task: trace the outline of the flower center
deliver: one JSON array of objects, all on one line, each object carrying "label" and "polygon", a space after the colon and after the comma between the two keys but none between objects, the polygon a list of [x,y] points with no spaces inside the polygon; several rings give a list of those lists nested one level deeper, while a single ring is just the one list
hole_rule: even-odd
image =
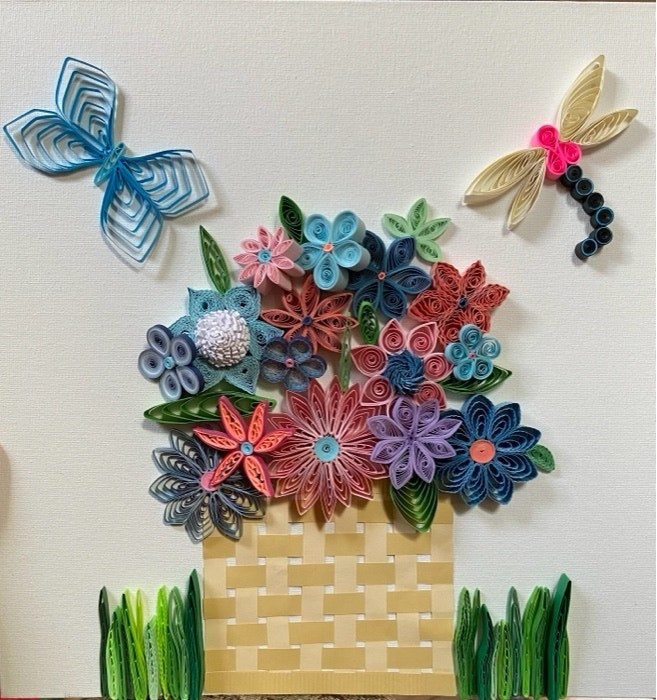
[{"label": "flower center", "polygon": [[472,443],[469,449],[470,456],[472,460],[478,463],[488,463],[494,458],[496,451],[494,444],[488,440],[484,439],[480,439]]},{"label": "flower center", "polygon": [[270,250],[266,249],[261,249],[257,254],[257,258],[260,263],[266,263],[270,261],[272,256]]},{"label": "flower center", "polygon": [[472,351],[469,351],[468,355],[470,359],[475,359],[477,356],[476,352]]},{"label": "flower center", "polygon": [[198,319],[195,330],[195,341],[199,354],[211,364],[218,368],[230,367],[236,364],[245,357],[249,349],[250,343],[250,334],[248,326],[245,320],[238,312],[223,310],[209,313]]},{"label": "flower center", "polygon": [[411,395],[416,393],[421,383],[424,379],[424,364],[421,358],[405,349],[400,353],[389,356],[386,366],[381,374],[386,377],[397,394]]},{"label": "flower center", "polygon": [[211,482],[215,473],[213,470],[202,473],[199,482],[202,488],[206,491],[211,492],[215,491],[218,487],[218,485],[213,486]]},{"label": "flower center", "polygon": [[466,308],[468,304],[468,300],[466,296],[462,295],[463,296],[460,296],[457,302],[457,305],[459,309],[464,309]]},{"label": "flower center", "polygon": [[325,253],[329,253],[333,251],[334,247],[333,243],[328,242],[324,244],[322,249]]},{"label": "flower center", "polygon": [[320,461],[327,462],[336,458],[340,452],[340,445],[336,438],[331,435],[325,435],[315,442],[313,450],[315,455]]},{"label": "flower center", "polygon": [[386,274],[385,271],[381,271],[377,273],[377,278],[382,281],[383,280],[386,278]]},{"label": "flower center", "polygon": [[313,320],[314,319],[310,316],[304,316],[302,320],[302,324],[305,326],[309,326],[312,324]]},{"label": "flower center", "polygon": [[241,444],[240,449],[243,454],[249,456],[247,455],[252,455],[254,451],[254,447],[252,443],[248,441],[246,441]]},{"label": "flower center", "polygon": [[284,363],[285,367],[290,368],[290,369],[295,367],[295,361],[291,358],[289,357],[285,359]]},{"label": "flower center", "polygon": [[170,356],[166,356],[163,362],[165,368],[167,369],[171,369],[175,366],[175,362],[173,358]]}]

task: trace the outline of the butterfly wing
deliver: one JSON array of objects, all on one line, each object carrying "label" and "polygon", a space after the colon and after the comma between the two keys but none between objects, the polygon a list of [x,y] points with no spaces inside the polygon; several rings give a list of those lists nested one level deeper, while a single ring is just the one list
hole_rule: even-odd
[{"label": "butterfly wing", "polygon": [[108,179],[100,213],[100,223],[102,231],[109,245],[122,255],[138,263],[142,263],[148,256],[157,242],[163,226],[163,217],[155,204],[135,180],[123,162],[119,162]]},{"label": "butterfly wing", "polygon": [[3,127],[7,140],[19,158],[23,160],[36,169],[49,174],[60,174],[103,163],[103,155],[79,128],[68,123],[59,115],[50,111],[34,109],[21,115]]},{"label": "butterfly wing", "polygon": [[564,97],[559,110],[559,127],[561,139],[565,141],[573,140],[574,135],[578,132],[595,109],[602,89],[604,73],[604,56],[600,55],[584,68],[578,76]]},{"label": "butterfly wing", "polygon": [[208,187],[201,169],[190,150],[169,150],[141,157],[124,157],[122,162],[142,191],[165,217],[175,217],[185,213],[208,197]]},{"label": "butterfly wing", "polygon": [[545,178],[547,159],[545,155],[541,160],[537,161],[526,177],[522,185],[518,191],[512,203],[507,220],[507,226],[509,230],[513,230],[524,218],[526,218],[537,201]]},{"label": "butterfly wing", "polygon": [[505,193],[535,169],[538,163],[544,161],[546,156],[546,150],[540,147],[520,150],[506,155],[490,164],[475,178],[466,191],[463,201],[465,205],[473,204],[495,198]]},{"label": "butterfly wing", "polygon": [[112,150],[115,107],[116,101],[116,87],[114,83],[104,71],[90,64],[68,56],[64,62],[58,79],[55,96],[57,108],[64,119],[82,131],[88,140],[98,152],[107,155]]},{"label": "butterfly wing", "polygon": [[625,130],[637,115],[638,111],[635,109],[624,109],[612,112],[602,117],[589,126],[584,125],[573,137],[573,141],[578,144],[582,148],[587,148],[600,145],[610,140]]}]

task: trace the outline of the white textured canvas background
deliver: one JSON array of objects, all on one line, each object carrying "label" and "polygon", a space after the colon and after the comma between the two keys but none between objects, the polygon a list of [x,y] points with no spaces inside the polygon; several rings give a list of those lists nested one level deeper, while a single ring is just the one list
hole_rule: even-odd
[{"label": "white textured canvas background", "polygon": [[[461,269],[480,258],[492,280],[506,284],[513,292],[494,317],[493,331],[504,345],[500,363],[515,372],[493,399],[520,401],[525,422],[540,428],[559,465],[556,472],[518,490],[508,508],[461,511],[455,523],[456,585],[479,586],[496,617],[503,615],[505,592],[514,584],[524,600],[535,584],[552,586],[564,570],[575,582],[570,627],[573,695],[654,696],[654,423],[654,315],[655,165],[654,6],[645,4],[495,3],[374,3],[52,2],[11,2],[0,2],[0,120],[4,123],[30,107],[52,108],[55,80],[64,57],[71,54],[104,68],[120,86],[118,136],[138,155],[170,147],[191,147],[203,163],[212,194],[202,210],[169,224],[156,254],[139,273],[117,262],[101,240],[97,220],[102,196],[89,173],[54,179],[23,168],[5,143],[0,144],[0,446],[0,677],[3,695],[98,695],[96,599],[103,584],[116,596],[125,587],[142,587],[150,597],[160,583],[184,585],[189,569],[201,566],[201,552],[179,530],[161,525],[162,507],[146,492],[156,474],[149,452],[166,443],[166,433],[141,419],[143,409],[160,401],[158,388],[139,377],[135,362],[150,324],[171,322],[185,311],[186,288],[207,285],[197,246],[197,226],[203,222],[231,255],[258,224],[273,225],[279,195],[290,194],[308,212],[353,208],[375,231],[384,211],[404,212],[417,197],[426,196],[435,213],[455,221],[442,240],[446,259]],[[588,229],[564,190],[549,184],[529,220],[514,235],[501,232],[509,198],[475,210],[458,206],[463,189],[490,160],[527,144],[535,128],[554,118],[560,98],[581,69],[600,52],[607,55],[607,77],[599,110],[636,106],[640,117],[621,138],[584,157],[584,169],[617,212],[614,244],[584,266],[571,260],[573,247]]]}]

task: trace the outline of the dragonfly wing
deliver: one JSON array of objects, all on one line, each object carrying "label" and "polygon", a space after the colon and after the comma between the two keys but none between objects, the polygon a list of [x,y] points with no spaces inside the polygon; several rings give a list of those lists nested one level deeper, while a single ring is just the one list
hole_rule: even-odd
[{"label": "dragonfly wing", "polygon": [[113,146],[113,133],[116,98],[116,87],[114,83],[104,71],[88,63],[70,57],[65,60],[60,73],[56,89],[56,104],[62,116],[69,122],[82,130],[98,151],[107,155]]},{"label": "dragonfly wing", "polygon": [[585,148],[597,146],[606,142],[624,131],[638,114],[638,110],[634,109],[625,109],[612,112],[602,117],[590,125],[582,129],[574,135],[573,139],[580,147]]},{"label": "dragonfly wing", "polygon": [[513,230],[531,211],[538,199],[544,181],[546,168],[547,158],[544,156],[541,160],[537,162],[527,176],[512,202],[507,221],[507,226],[509,230]]},{"label": "dragonfly wing", "polygon": [[170,217],[181,215],[208,197],[208,187],[201,168],[190,150],[170,150],[135,158],[124,158],[123,162],[143,191],[163,215]]},{"label": "dragonfly wing", "polygon": [[561,139],[567,141],[572,139],[575,133],[579,131],[596,107],[602,88],[604,73],[604,56],[600,55],[588,65],[584,69],[578,76],[564,97],[559,110],[559,127]]},{"label": "dragonfly wing", "polygon": [[3,127],[8,142],[19,157],[33,167],[48,174],[56,174],[74,171],[82,168],[102,163],[102,155],[86,137],[84,133],[74,125],[68,123],[59,115],[50,111],[34,109],[21,115]]},{"label": "dragonfly wing", "polygon": [[157,206],[135,181],[123,163],[119,163],[109,178],[103,200],[100,217],[101,228],[106,239],[111,246],[122,255],[138,263],[144,262],[157,242],[163,226],[163,218]]},{"label": "dragonfly wing", "polygon": [[495,198],[506,192],[519,182],[535,168],[536,164],[545,160],[546,152],[544,148],[531,148],[517,151],[506,155],[490,164],[475,178],[466,191],[462,202],[467,205]]}]

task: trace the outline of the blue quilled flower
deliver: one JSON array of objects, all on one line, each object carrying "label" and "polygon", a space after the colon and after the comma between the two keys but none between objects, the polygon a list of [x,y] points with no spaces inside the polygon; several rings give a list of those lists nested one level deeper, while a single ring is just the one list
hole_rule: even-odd
[{"label": "blue quilled flower", "polygon": [[408,304],[406,295],[415,295],[429,288],[431,281],[429,275],[419,268],[409,264],[415,255],[415,240],[411,237],[395,239],[386,250],[382,241],[378,236],[368,231],[363,240],[363,245],[370,253],[370,262],[366,268],[360,271],[351,272],[347,289],[355,292],[353,300],[353,311],[357,314],[361,302],[368,301],[386,317],[399,319],[406,314]]},{"label": "blue quilled flower", "polygon": [[480,329],[474,324],[466,324],[459,330],[459,341],[447,344],[445,348],[445,355],[447,359],[453,366],[453,376],[461,381],[467,381],[471,379],[482,380],[490,376],[494,368],[492,360],[499,356],[501,349],[499,341],[491,336],[484,335]]},{"label": "blue quilled flower", "polygon": [[317,379],[325,374],[327,367],[327,363],[322,357],[313,353],[310,341],[302,336],[296,336],[289,341],[284,338],[273,338],[263,349],[261,364],[261,377],[266,381],[272,383],[282,383],[287,390],[295,392],[305,392],[308,388],[311,379]]},{"label": "blue quilled flower", "polygon": [[177,431],[172,431],[170,437],[170,447],[153,450],[153,459],[161,475],[151,485],[150,492],[156,499],[165,504],[164,523],[170,525],[183,525],[192,541],[200,542],[211,534],[215,528],[222,534],[237,541],[242,535],[243,519],[262,519],[265,513],[265,499],[251,486],[246,477],[241,471],[236,471],[220,484],[213,485],[212,480],[219,457],[216,451],[203,445],[200,441]]},{"label": "blue quilled flower", "polygon": [[3,126],[10,144],[18,156],[34,168],[48,174],[70,173],[88,167],[98,168],[94,180],[96,186],[107,182],[100,213],[100,226],[107,242],[119,253],[138,263],[145,261],[160,237],[164,217],[176,217],[185,213],[208,197],[208,188],[202,172],[190,150],[167,150],[140,157],[127,157],[125,144],[114,142],[114,125],[117,90],[115,84],[104,71],[88,63],[69,57],[64,62],[56,85],[55,100],[57,112],[39,109],[30,110]]},{"label": "blue quilled flower", "polygon": [[460,493],[465,502],[471,506],[479,504],[487,497],[501,504],[507,504],[513,495],[514,483],[529,481],[537,476],[536,466],[527,454],[539,441],[541,434],[537,429],[520,425],[520,406],[516,403],[503,403],[495,406],[485,396],[479,394],[469,397],[465,402],[461,411],[449,410],[442,414],[444,418],[449,417],[461,419],[463,423],[449,440],[455,451],[454,456],[437,464],[437,478],[440,490],[450,493]]}]

